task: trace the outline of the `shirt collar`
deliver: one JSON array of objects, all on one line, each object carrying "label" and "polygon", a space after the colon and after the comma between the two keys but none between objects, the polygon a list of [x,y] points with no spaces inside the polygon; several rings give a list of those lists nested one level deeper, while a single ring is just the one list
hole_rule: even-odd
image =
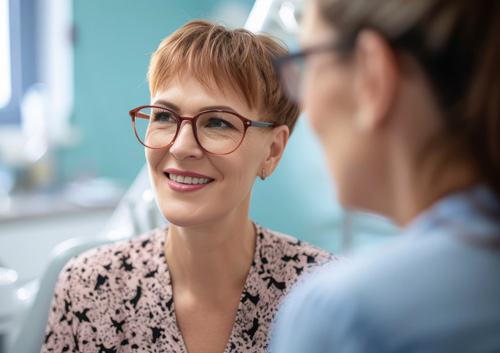
[{"label": "shirt collar", "polygon": [[428,209],[423,212],[404,229],[404,233],[408,236],[412,237],[417,236],[424,236],[431,233],[432,231],[452,224],[461,225],[463,230],[470,233],[483,232],[486,230],[496,229],[499,236],[498,230],[500,226],[500,201],[490,187],[485,184],[477,184],[469,188],[452,193],[442,198],[436,202]]}]

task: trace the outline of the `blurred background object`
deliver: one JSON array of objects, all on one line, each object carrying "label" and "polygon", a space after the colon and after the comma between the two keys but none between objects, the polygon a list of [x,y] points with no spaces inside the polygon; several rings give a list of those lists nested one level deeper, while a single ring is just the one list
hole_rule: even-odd
[{"label": "blurred background object", "polygon": [[[302,9],[302,1],[262,0],[187,0],[182,2],[158,0],[143,2],[132,0],[0,0],[0,353],[12,343],[26,315],[34,313],[32,305],[40,287],[40,277],[49,282],[57,279],[57,266],[67,255],[83,249],[85,239],[94,244],[131,237],[165,222],[156,206],[145,166],[144,149],[136,140],[128,112],[131,108],[148,103],[150,99],[146,75],[150,57],[163,38],[188,21],[199,17],[226,23],[230,27],[244,27],[255,32],[269,32],[286,41],[292,51],[298,48],[295,39]],[[290,234],[337,253],[359,248],[389,239],[397,229],[381,217],[343,210],[336,201],[320,148],[303,115],[299,120],[279,167],[265,182],[256,180],[251,207],[251,218],[267,227]],[[45,302],[51,298],[51,283],[41,283],[49,292],[44,294]],[[44,301],[37,297],[37,305]],[[43,316],[38,320],[43,327]]]}]

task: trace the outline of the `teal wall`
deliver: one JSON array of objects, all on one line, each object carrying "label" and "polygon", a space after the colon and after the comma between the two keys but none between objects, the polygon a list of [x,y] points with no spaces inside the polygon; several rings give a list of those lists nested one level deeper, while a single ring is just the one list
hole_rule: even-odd
[{"label": "teal wall", "polygon": [[278,167],[274,173],[264,181],[256,180],[253,192],[250,214],[251,218],[268,227],[313,243],[321,246],[331,251],[338,252],[341,248],[341,236],[344,213],[335,200],[335,192],[324,161],[324,156],[315,136],[307,123],[306,117],[301,116],[289,141],[287,147]]},{"label": "teal wall", "polygon": [[[71,180],[79,175],[87,175],[117,179],[127,184],[131,182],[145,162],[144,151],[134,137],[128,111],[140,105],[149,103],[148,85],[145,79],[151,53],[155,51],[162,39],[190,20],[197,18],[216,18],[215,11],[231,1],[187,0],[182,1],[166,0],[73,0],[75,29],[74,68],[75,95],[72,124],[80,131],[82,141],[76,141],[74,146],[62,150],[59,155],[59,173],[63,181]],[[237,1],[239,6],[249,13],[253,4],[252,0]]]}]

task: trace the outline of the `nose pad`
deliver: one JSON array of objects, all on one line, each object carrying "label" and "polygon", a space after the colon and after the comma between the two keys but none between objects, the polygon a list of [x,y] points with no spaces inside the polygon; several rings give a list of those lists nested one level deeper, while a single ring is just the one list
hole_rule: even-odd
[{"label": "nose pad", "polygon": [[203,151],[199,145],[195,137],[194,132],[194,128],[190,122],[184,121],[181,125],[179,132],[174,142],[170,148],[170,153],[174,155],[176,158],[181,159],[190,157],[194,157],[198,158],[203,155]]}]

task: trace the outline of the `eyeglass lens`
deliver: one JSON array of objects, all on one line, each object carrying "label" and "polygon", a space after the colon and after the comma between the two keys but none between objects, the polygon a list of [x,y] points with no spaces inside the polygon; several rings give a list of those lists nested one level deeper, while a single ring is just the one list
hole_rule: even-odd
[{"label": "eyeglass lens", "polygon": [[[234,151],[240,144],[244,136],[245,128],[243,121],[237,116],[233,114],[225,112],[207,112],[200,115],[196,122],[196,131],[199,143],[206,151],[217,154],[224,154]],[[167,110],[159,108],[143,108],[136,114],[135,123],[135,127],[137,135],[143,144],[152,148],[162,148],[168,146],[174,139],[178,129],[179,122],[179,118]],[[149,119],[139,118],[142,116],[149,116]]]}]

